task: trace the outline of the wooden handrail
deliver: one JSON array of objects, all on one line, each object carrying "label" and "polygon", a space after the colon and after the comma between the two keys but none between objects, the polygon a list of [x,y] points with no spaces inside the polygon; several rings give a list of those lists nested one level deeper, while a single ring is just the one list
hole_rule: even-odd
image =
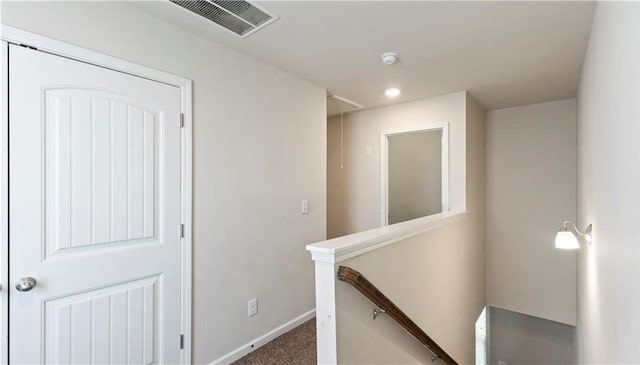
[{"label": "wooden handrail", "polygon": [[337,274],[337,278],[350,284],[377,306],[382,309],[394,320],[435,355],[446,363],[452,365],[459,364],[449,355],[414,322],[388,298],[359,272],[348,267],[340,266]]}]

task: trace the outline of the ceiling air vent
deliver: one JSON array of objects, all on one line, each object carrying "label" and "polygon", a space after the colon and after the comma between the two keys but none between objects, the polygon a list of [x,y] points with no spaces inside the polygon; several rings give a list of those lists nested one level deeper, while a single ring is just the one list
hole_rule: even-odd
[{"label": "ceiling air vent", "polygon": [[241,0],[169,0],[172,2],[190,11],[206,18],[234,33],[242,37],[245,37],[260,29],[278,19],[278,17],[257,6],[247,1]]}]

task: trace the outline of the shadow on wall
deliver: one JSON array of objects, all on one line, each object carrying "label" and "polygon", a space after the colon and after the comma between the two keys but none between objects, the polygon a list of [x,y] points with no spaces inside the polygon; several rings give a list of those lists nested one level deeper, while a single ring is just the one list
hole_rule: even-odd
[{"label": "shadow on wall", "polygon": [[575,339],[576,327],[564,324],[493,307],[490,308],[490,363],[495,364],[501,360],[509,364],[575,364]]}]

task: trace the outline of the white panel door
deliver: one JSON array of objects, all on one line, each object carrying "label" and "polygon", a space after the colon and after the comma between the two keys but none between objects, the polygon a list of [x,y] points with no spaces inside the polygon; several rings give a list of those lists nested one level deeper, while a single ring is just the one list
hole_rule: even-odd
[{"label": "white panel door", "polygon": [[[180,213],[180,124],[181,96],[179,88],[57,56],[17,46],[9,48],[9,143],[10,283],[9,301],[10,319],[10,362],[34,364],[151,364],[180,362],[180,266],[181,262]],[[28,291],[19,291],[13,286],[27,276],[36,279],[36,286]]]},{"label": "white panel door", "polygon": [[6,93],[8,90],[8,44],[4,41],[0,41],[0,86],[2,89],[0,100],[0,169],[3,173],[0,176],[0,364],[4,364],[8,363],[8,285],[8,255],[4,254],[8,251],[8,182],[6,175],[8,168],[8,148],[7,144],[8,138],[8,99]]}]

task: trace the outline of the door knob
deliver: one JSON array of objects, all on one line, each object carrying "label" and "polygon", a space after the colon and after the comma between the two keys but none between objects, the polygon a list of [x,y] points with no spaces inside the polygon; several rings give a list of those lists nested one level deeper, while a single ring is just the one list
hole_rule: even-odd
[{"label": "door knob", "polygon": [[31,290],[36,287],[37,283],[36,279],[32,277],[24,277],[17,281],[15,287],[18,291],[23,292],[27,292]]}]

